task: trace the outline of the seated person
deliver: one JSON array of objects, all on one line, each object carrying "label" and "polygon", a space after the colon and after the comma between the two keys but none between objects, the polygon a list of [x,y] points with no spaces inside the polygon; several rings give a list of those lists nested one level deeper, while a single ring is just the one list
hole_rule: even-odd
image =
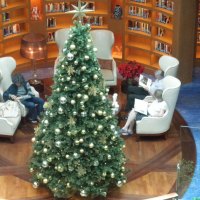
[{"label": "seated person", "polygon": [[43,110],[44,100],[40,98],[34,96],[34,95],[31,90],[30,84],[29,83],[25,81],[24,77],[20,74],[16,74],[12,76],[12,80],[13,84],[5,91],[3,95],[3,99],[6,101],[9,100],[20,101],[28,110],[28,116],[29,120],[33,123],[37,123],[37,120],[39,120],[39,116],[40,114]]},{"label": "seated person", "polygon": [[143,87],[139,86],[130,86],[128,87],[127,102],[125,110],[128,111],[130,111],[134,105],[135,99],[143,99],[147,96],[149,95],[153,95],[156,89],[163,89],[163,82],[162,80],[164,76],[164,74],[162,70],[156,70],[154,76],[155,74],[155,81],[153,81],[149,89],[147,86],[145,88],[145,84]]},{"label": "seated person", "polygon": [[163,116],[166,111],[168,111],[168,107],[166,102],[164,100],[163,102],[162,95],[163,91],[159,89],[157,89],[154,94],[154,98],[155,98],[152,102],[148,102],[148,106],[147,113],[148,111],[147,115],[146,115],[136,112],[134,108],[131,111],[128,116],[127,122],[126,123],[122,129],[120,131],[121,134],[124,135],[129,135],[133,133],[133,129],[135,121],[136,120],[141,120],[144,116],[161,117]]}]

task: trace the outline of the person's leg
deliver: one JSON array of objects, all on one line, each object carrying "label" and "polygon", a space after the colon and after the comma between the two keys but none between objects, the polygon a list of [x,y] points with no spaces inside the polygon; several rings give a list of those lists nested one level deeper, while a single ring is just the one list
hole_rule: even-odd
[{"label": "person's leg", "polygon": [[31,101],[31,97],[30,99],[25,100],[20,103],[24,104],[24,106],[28,109],[28,113],[27,117],[32,120],[35,121],[37,118],[37,113],[35,103]]},{"label": "person's leg", "polygon": [[32,98],[32,102],[34,102],[34,104],[37,104],[36,108],[37,112],[37,116],[39,116],[42,111],[43,113],[44,100],[42,98],[34,97]]},{"label": "person's leg", "polygon": [[127,93],[130,94],[144,95],[148,95],[149,94],[148,91],[146,91],[143,87],[133,86],[129,86],[127,90]]},{"label": "person's leg", "polygon": [[135,120],[136,114],[137,113],[134,108],[133,108],[130,113],[129,112],[128,118],[126,122],[126,123],[122,129],[128,130],[129,125],[130,127],[131,122],[133,122]]}]

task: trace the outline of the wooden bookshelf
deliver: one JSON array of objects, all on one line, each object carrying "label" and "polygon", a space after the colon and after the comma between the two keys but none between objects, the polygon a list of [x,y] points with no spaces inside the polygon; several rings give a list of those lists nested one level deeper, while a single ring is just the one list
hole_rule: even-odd
[{"label": "wooden bookshelf", "polygon": [[[30,63],[29,59],[25,59],[21,58],[20,53],[20,47],[21,39],[25,34],[29,33],[29,11],[30,9],[29,4],[29,0],[6,0],[8,1],[1,1],[1,9],[0,10],[1,14],[0,25],[1,29],[0,46],[0,52],[1,56],[11,56],[15,58],[17,63],[19,66],[25,64]],[[7,4],[3,5],[2,5],[4,2]]]},{"label": "wooden bookshelf", "polygon": [[[82,2],[89,2],[92,11],[87,13],[87,18],[84,19],[85,22],[91,22],[91,29],[108,29],[114,32],[115,39],[115,43],[113,47],[113,56],[118,63],[135,60],[145,66],[145,70],[152,72],[159,68],[158,63],[160,56],[165,55],[171,55],[176,57],[180,60],[179,77],[183,83],[192,81],[192,69],[194,65],[194,60],[200,60],[200,41],[197,41],[197,37],[200,37],[200,30],[195,23],[200,17],[200,11],[196,12],[198,6],[196,0],[142,0],[145,2],[139,2],[139,0],[86,0]],[[71,5],[76,5],[77,0],[46,0],[42,1],[32,0],[7,0],[7,6],[0,7],[0,56],[13,56],[17,61],[17,70],[27,69],[31,69],[30,60],[20,57],[20,43],[22,36],[30,32],[43,33],[48,40],[48,59],[52,61],[52,66],[54,61],[58,54],[58,50],[54,40],[54,34],[56,30],[63,28],[67,28],[73,25],[72,15],[66,12],[73,9]],[[4,28],[15,25],[19,24],[20,28],[20,32],[4,36]],[[40,19],[35,21],[31,17],[31,11],[34,6],[38,6],[40,13]],[[121,19],[115,19],[113,12],[116,5],[120,5],[122,9],[122,15]],[[61,10],[57,10],[57,4],[62,4],[65,3],[65,9]],[[9,13],[9,20],[4,19],[5,13]],[[53,24],[48,25],[48,20],[55,20]],[[168,3],[168,7],[161,5],[164,2]],[[102,20],[102,23],[96,24],[93,22]],[[133,27],[139,24],[143,29]],[[162,49],[155,48],[156,46]]]}]

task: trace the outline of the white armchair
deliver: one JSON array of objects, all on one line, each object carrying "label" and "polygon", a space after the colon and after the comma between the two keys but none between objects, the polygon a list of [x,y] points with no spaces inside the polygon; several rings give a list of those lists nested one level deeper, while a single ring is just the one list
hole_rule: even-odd
[{"label": "white armchair", "polygon": [[141,120],[137,121],[136,122],[136,131],[137,137],[141,136],[142,135],[158,135],[163,134],[167,131],[169,130],[171,123],[176,104],[180,88],[181,84],[180,80],[174,77],[170,76],[166,76],[163,80],[164,80],[164,87],[163,94],[162,96],[164,101],[166,101],[169,110],[165,113],[163,117],[143,117]]},{"label": "white armchair", "polygon": [[[3,92],[8,89],[8,87],[12,84],[11,75],[13,71],[15,68],[16,64],[15,60],[11,57],[2,57],[4,58],[0,58],[0,75],[1,73],[0,82],[0,107],[4,106],[3,97]],[[18,116],[12,117],[5,117],[1,115],[0,118],[0,128],[1,126],[0,132],[0,136],[3,137],[9,137],[13,143],[14,139],[14,137],[13,137],[18,126],[21,120],[21,115],[20,110],[17,115]],[[19,108],[18,109],[19,111]]]},{"label": "white armchair", "polygon": [[[2,75],[2,77],[0,83],[0,95],[1,99],[0,100],[3,101],[3,94],[9,87],[12,83],[12,81],[11,76],[13,71],[15,70],[16,66],[16,62],[14,58],[10,57],[3,57],[1,58],[0,59],[0,71]],[[27,115],[28,111],[23,104],[20,104],[21,116],[24,117]],[[32,92],[34,93],[36,97],[39,97],[39,93],[33,88],[35,87],[31,87]]]},{"label": "white armchair", "polygon": [[[96,55],[99,60],[99,62],[101,66],[101,70],[103,77],[105,81],[105,85],[108,86],[116,86],[117,84],[117,74],[116,63],[112,56],[112,47],[114,43],[114,33],[108,30],[92,30],[91,33],[92,38],[94,46],[98,49]],[[104,65],[105,62],[106,68]],[[110,64],[107,63],[111,62],[110,63]],[[111,67],[106,67],[109,66]]]},{"label": "white armchair", "polygon": [[161,56],[159,60],[159,64],[160,68],[164,73],[164,76],[167,76],[168,75],[176,77],[177,75],[178,68],[179,66],[179,62],[177,58],[171,56],[165,55],[163,56]]},{"label": "white armchair", "polygon": [[55,61],[54,66],[54,75],[56,72],[56,67],[59,61],[59,55],[63,54],[62,53],[62,51],[64,47],[65,42],[68,38],[69,34],[69,30],[71,29],[68,28],[62,28],[64,29],[60,29],[55,32],[55,41],[57,45],[59,52],[58,56]]}]

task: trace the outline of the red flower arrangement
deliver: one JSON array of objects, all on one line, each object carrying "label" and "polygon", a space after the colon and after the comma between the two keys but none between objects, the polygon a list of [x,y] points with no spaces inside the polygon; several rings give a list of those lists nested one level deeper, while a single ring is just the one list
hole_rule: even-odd
[{"label": "red flower arrangement", "polygon": [[144,71],[144,67],[135,61],[130,61],[130,62],[122,64],[118,66],[118,70],[122,77],[126,79],[133,79],[140,76],[140,74]]}]

